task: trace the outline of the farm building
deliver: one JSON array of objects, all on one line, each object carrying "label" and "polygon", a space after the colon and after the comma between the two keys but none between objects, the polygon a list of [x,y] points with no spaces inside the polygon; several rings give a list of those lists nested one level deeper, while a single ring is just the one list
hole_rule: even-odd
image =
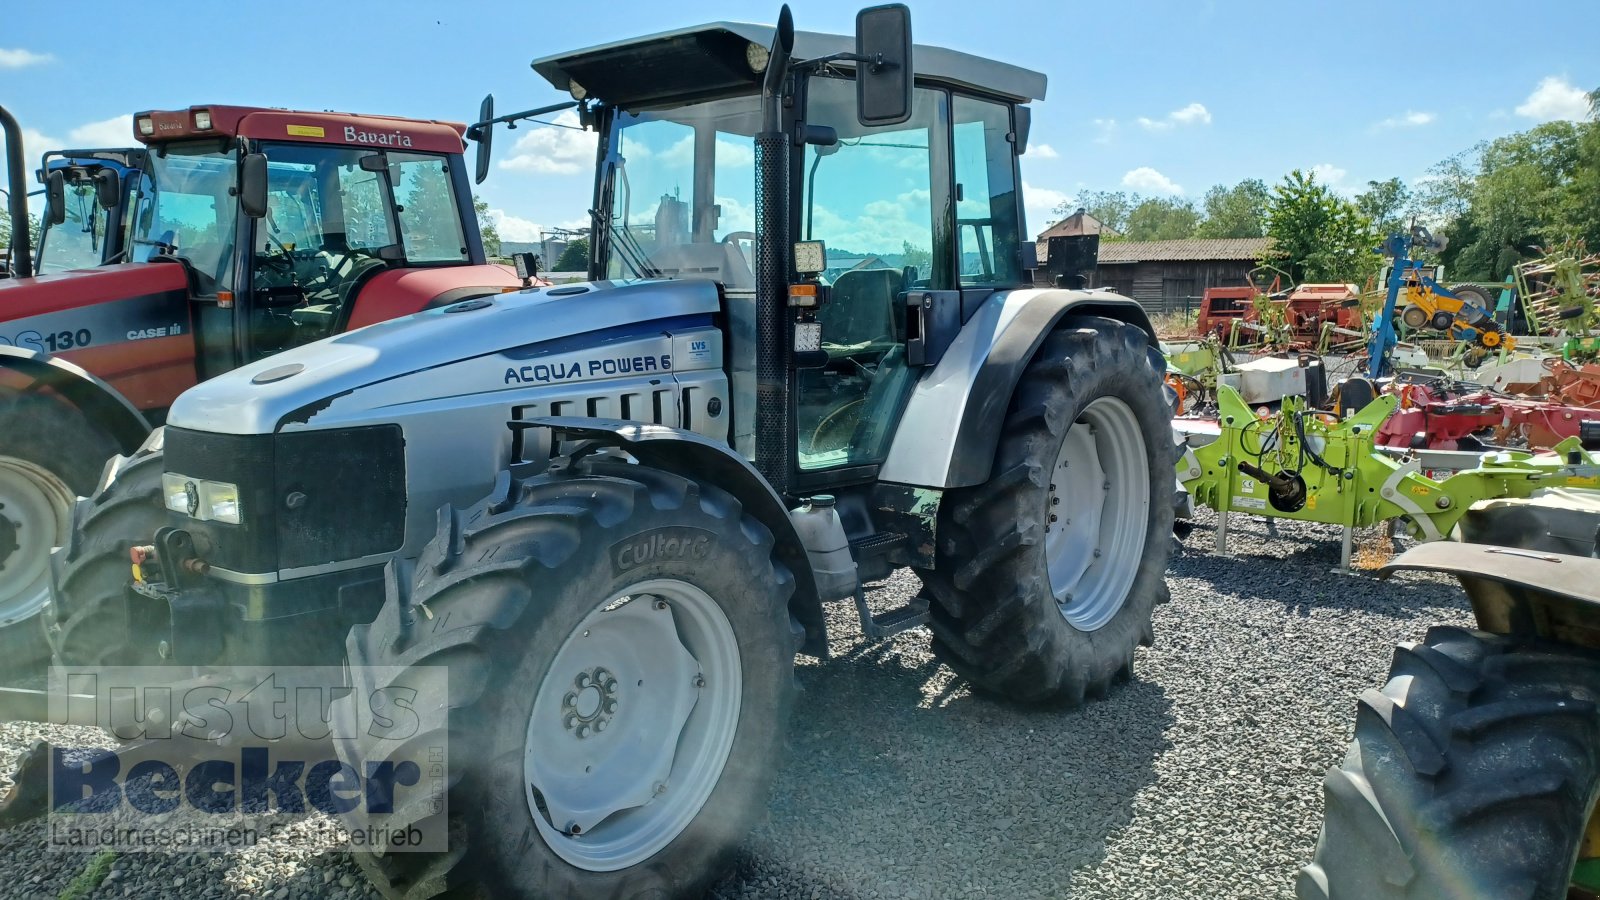
[{"label": "farm building", "polygon": [[1114,241],[1101,243],[1093,286],[1109,288],[1134,299],[1153,312],[1196,308],[1203,292],[1209,287],[1247,285],[1249,271],[1256,267],[1267,246],[1267,238],[1227,238],[1223,239],[1190,239],[1146,242]]}]

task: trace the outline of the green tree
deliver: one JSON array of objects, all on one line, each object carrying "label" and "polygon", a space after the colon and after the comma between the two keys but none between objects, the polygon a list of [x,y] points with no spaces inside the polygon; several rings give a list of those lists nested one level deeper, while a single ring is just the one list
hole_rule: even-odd
[{"label": "green tree", "polygon": [[1269,189],[1261,179],[1245,179],[1230,188],[1220,184],[1214,186],[1204,195],[1201,205],[1203,217],[1193,236],[1201,238],[1257,238],[1265,235],[1264,217],[1269,198]]},{"label": "green tree", "polygon": [[1413,206],[1411,192],[1404,182],[1396,177],[1383,181],[1368,181],[1366,190],[1356,195],[1355,202],[1358,209],[1371,221],[1382,235],[1407,231],[1409,227],[1408,219]]},{"label": "green tree", "polygon": [[1072,214],[1080,207],[1101,223],[1102,227],[1118,234],[1104,235],[1102,240],[1115,239],[1126,231],[1130,214],[1142,201],[1138,195],[1120,191],[1091,191],[1081,191],[1075,201],[1068,201],[1058,205],[1054,211],[1058,219]]},{"label": "green tree", "polygon": [[580,237],[569,242],[550,271],[573,272],[588,271],[589,243],[587,238]]},{"label": "green tree", "polygon": [[493,258],[501,255],[501,240],[494,221],[488,214],[489,204],[478,196],[473,195],[473,204],[475,215],[478,222],[484,251],[487,257]]},{"label": "green tree", "polygon": [[1360,282],[1380,265],[1374,250],[1380,239],[1368,218],[1355,205],[1316,181],[1314,175],[1295,169],[1272,189],[1266,213],[1267,235],[1271,240],[1270,262],[1288,271],[1295,282]]},{"label": "green tree", "polygon": [[1453,242],[1445,259],[1453,279],[1499,280],[1509,273],[1514,265],[1538,247],[1578,237],[1592,241],[1600,238],[1600,185],[1592,171],[1600,162],[1600,137],[1595,136],[1598,124],[1555,121],[1493,140],[1482,148],[1477,170],[1467,193],[1468,207],[1446,232]]},{"label": "green tree", "polygon": [[1134,241],[1171,240],[1187,238],[1193,235],[1200,220],[1200,215],[1191,202],[1174,198],[1148,198],[1140,201],[1128,214],[1125,229],[1121,229],[1125,238]]},{"label": "green tree", "polygon": [[921,272],[931,272],[932,256],[931,250],[914,246],[908,241],[903,241],[900,265],[906,267],[915,267]]}]

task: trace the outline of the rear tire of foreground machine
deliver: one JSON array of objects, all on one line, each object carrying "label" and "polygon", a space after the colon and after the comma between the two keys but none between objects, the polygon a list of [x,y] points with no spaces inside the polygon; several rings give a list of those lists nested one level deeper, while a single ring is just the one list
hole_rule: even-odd
[{"label": "rear tire of foreground machine", "polygon": [[43,632],[48,639],[53,658],[57,665],[113,665],[130,663],[130,634],[126,626],[124,595],[130,579],[130,548],[150,541],[157,530],[168,523],[162,499],[163,447],[159,430],[129,457],[114,457],[106,466],[102,485],[74,507],[68,542],[51,559],[53,592],[45,611]]},{"label": "rear tire of foreground machine", "polygon": [[1397,648],[1385,688],[1363,693],[1357,711],[1355,738],[1342,765],[1329,770],[1324,782],[1326,814],[1312,863],[1301,870],[1297,886],[1299,900],[1433,900],[1502,897],[1554,900],[1565,898],[1600,785],[1600,653],[1531,639],[1488,634],[1458,627],[1434,627],[1422,644],[1406,643]]},{"label": "rear tire of foreground machine", "polygon": [[[339,751],[358,772],[377,760],[421,758],[427,744],[448,733],[448,820],[429,812],[426,795],[381,817],[357,808],[351,827],[437,827],[450,836],[447,852],[404,852],[380,846],[355,856],[371,880],[389,897],[698,897],[724,870],[767,802],[793,691],[794,644],[787,603],[795,585],[791,573],[774,558],[774,539],[731,495],[709,484],[648,467],[586,460],[510,486],[469,510],[441,512],[440,529],[408,578],[392,563],[385,605],[373,624],[353,627],[347,642],[353,694],[334,706],[340,733],[359,736]],[[369,698],[396,684],[422,685],[415,736],[398,741],[374,737]],[[438,679],[438,666],[447,667],[448,691]]]},{"label": "rear tire of foreground machine", "polygon": [[1068,317],[1044,341],[1014,391],[988,483],[951,493],[941,509],[937,569],[920,574],[932,597],[933,649],[944,662],[981,689],[1021,703],[1080,703],[1085,696],[1105,696],[1113,682],[1130,679],[1135,648],[1153,641],[1152,608],[1168,597],[1164,576],[1171,547],[1175,450],[1171,434],[1171,411],[1163,386],[1164,363],[1137,327],[1101,317]]},{"label": "rear tire of foreground machine", "polygon": [[49,655],[38,619],[50,596],[50,549],[65,543],[75,498],[92,492],[106,459],[118,451],[114,441],[88,421],[80,411],[52,397],[0,393],[0,668],[20,673]]}]

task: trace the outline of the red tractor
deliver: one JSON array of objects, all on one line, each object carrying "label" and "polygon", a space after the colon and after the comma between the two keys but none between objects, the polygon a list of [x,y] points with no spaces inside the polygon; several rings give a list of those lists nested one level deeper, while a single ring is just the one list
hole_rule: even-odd
[{"label": "red tractor", "polygon": [[[23,202],[10,203],[14,240],[10,278],[0,279],[0,653],[13,660],[43,650],[34,618],[47,600],[50,550],[68,536],[74,496],[92,494],[108,456],[133,453],[181,392],[203,380],[277,352],[343,331],[524,284],[509,267],[487,264],[475,216],[461,124],[373,116],[214,105],[136,114],[133,137],[148,151],[128,224],[129,262],[34,276]],[[6,126],[12,201],[23,197],[20,127],[1,109],[0,125]]]}]

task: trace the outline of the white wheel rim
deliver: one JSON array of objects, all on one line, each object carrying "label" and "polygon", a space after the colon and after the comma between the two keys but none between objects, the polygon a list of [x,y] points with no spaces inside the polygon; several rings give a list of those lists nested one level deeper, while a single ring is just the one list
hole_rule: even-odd
[{"label": "white wheel rim", "polygon": [[1124,605],[1142,561],[1150,503],[1150,480],[1145,442],[1133,410],[1120,399],[1104,396],[1091,402],[1067,431],[1051,472],[1047,495],[1045,552],[1050,586],[1063,617],[1080,631],[1095,631],[1111,620]]},{"label": "white wheel rim", "polygon": [[617,871],[647,860],[681,834],[698,815],[720,779],[736,734],[742,696],[742,673],[737,641],[726,615],[707,593],[683,581],[657,579],[639,583],[605,600],[567,637],[537,690],[526,733],[524,764],[525,794],[534,823],[547,844],[568,863],[588,871]]},{"label": "white wheel rim", "polygon": [[44,468],[19,458],[0,456],[0,627],[16,624],[37,614],[49,597],[49,562],[51,550],[66,542],[75,495],[60,479]]}]

